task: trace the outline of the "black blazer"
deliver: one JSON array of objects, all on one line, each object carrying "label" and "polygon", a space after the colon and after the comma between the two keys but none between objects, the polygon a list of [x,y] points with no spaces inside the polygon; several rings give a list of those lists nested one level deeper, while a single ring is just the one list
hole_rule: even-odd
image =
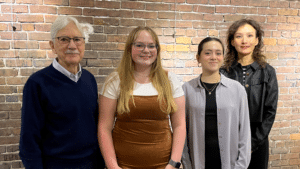
[{"label": "black blazer", "polygon": [[254,62],[250,65],[250,69],[247,69],[246,77],[243,83],[243,73],[242,66],[238,62],[234,62],[228,71],[222,68],[220,70],[221,73],[230,78],[239,81],[245,88],[247,93],[248,99],[250,117],[252,138],[252,151],[256,150],[258,146],[262,144],[265,139],[267,139],[270,131],[274,122],[277,109],[278,95],[278,86],[276,74],[274,68],[268,64],[263,68],[256,62]]}]

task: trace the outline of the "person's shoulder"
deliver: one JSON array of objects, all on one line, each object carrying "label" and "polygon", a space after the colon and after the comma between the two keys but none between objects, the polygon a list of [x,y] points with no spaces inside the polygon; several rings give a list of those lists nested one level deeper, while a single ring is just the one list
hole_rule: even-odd
[{"label": "person's shoulder", "polygon": [[188,86],[194,87],[198,85],[198,80],[200,80],[199,77],[200,76],[197,77],[192,79],[184,83],[183,86],[187,87]]},{"label": "person's shoulder", "polygon": [[168,78],[171,82],[175,83],[173,82],[178,83],[179,83],[179,81],[178,77],[175,73],[168,71],[166,71],[168,76]]},{"label": "person's shoulder", "polygon": [[231,79],[227,77],[223,74],[221,74],[221,79],[222,83],[226,83],[226,85],[236,85],[240,84],[238,81]]},{"label": "person's shoulder", "polygon": [[269,77],[273,77],[276,76],[276,72],[275,68],[268,63],[265,63],[264,67],[261,67],[261,69],[264,74],[267,80]]},{"label": "person's shoulder", "polygon": [[91,83],[95,85],[96,87],[97,83],[95,76],[91,73],[91,72],[87,70],[82,68],[82,73],[80,78],[86,83]]},{"label": "person's shoulder", "polygon": [[25,84],[24,89],[27,86],[38,85],[38,86],[49,83],[49,76],[50,78],[52,73],[53,75],[54,69],[54,68],[50,66],[48,66],[37,71],[30,75]]},{"label": "person's shoulder", "polygon": [[118,72],[114,71],[115,72],[110,73],[107,77],[108,80],[119,81],[120,80]]},{"label": "person's shoulder", "polygon": [[230,93],[235,95],[236,96],[240,97],[245,96],[247,96],[247,94],[244,86],[243,86],[237,81],[224,76],[223,78],[224,78],[223,82],[224,82],[226,90]]},{"label": "person's shoulder", "polygon": [[82,73],[83,73],[90,75],[94,75],[92,73],[84,68],[82,68]]},{"label": "person's shoulder", "polygon": [[197,77],[186,82],[182,85],[182,87],[184,91],[185,95],[187,98],[191,95],[193,95],[200,89],[199,84],[200,80],[200,76]]},{"label": "person's shoulder", "polygon": [[33,80],[36,79],[42,78],[46,76],[47,76],[47,74],[53,73],[53,69],[55,69],[51,66],[53,65],[50,65],[37,71],[30,75],[29,79]]},{"label": "person's shoulder", "polygon": [[170,71],[166,71],[168,75],[168,77],[176,77],[178,76],[174,73]]},{"label": "person's shoulder", "polygon": [[275,68],[268,63],[265,63],[265,69],[268,71],[275,72]]},{"label": "person's shoulder", "polygon": [[224,85],[230,88],[236,88],[243,89],[244,87],[237,81],[229,78],[222,74],[221,76],[222,80],[222,83],[226,84]]},{"label": "person's shoulder", "polygon": [[107,76],[105,81],[105,85],[119,85],[120,81],[120,78],[118,72],[115,71],[113,72]]},{"label": "person's shoulder", "polygon": [[82,76],[87,76],[88,77],[95,78],[95,76],[89,71],[83,68],[82,69]]}]

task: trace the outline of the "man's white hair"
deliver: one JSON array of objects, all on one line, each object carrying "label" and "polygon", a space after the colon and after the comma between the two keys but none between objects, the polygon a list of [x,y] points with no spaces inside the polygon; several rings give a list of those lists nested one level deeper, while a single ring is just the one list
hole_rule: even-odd
[{"label": "man's white hair", "polygon": [[85,36],[85,42],[88,42],[89,37],[89,33],[90,34],[94,32],[94,30],[91,24],[87,23],[79,23],[77,19],[73,17],[69,16],[59,16],[52,25],[51,28],[50,35],[51,33],[51,38],[53,41],[54,43],[54,40],[56,37],[57,32],[65,27],[71,22],[73,22],[77,27],[81,33],[84,38]]}]

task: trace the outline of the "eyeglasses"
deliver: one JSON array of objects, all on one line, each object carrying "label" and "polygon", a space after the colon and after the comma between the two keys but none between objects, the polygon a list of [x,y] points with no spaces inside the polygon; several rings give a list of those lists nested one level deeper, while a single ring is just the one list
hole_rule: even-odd
[{"label": "eyeglasses", "polygon": [[57,38],[59,43],[62,44],[69,44],[72,39],[75,44],[76,45],[81,45],[85,43],[85,38],[83,37],[77,37],[71,38],[66,36],[63,36],[59,37],[55,37]]},{"label": "eyeglasses", "polygon": [[147,44],[141,43],[133,43],[133,45],[137,50],[142,51],[147,47],[145,46],[147,46],[148,50],[152,51],[157,49],[157,45],[155,44],[151,44],[145,45]]}]

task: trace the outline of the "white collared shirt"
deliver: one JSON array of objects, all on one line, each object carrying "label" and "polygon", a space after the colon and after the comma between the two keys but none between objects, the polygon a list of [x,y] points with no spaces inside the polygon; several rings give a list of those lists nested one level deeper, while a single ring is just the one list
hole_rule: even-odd
[{"label": "white collared shirt", "polygon": [[57,58],[54,59],[52,64],[54,68],[66,76],[70,79],[75,82],[77,82],[81,76],[82,72],[81,66],[79,63],[79,70],[75,75],[67,70],[62,66],[58,63]]}]

